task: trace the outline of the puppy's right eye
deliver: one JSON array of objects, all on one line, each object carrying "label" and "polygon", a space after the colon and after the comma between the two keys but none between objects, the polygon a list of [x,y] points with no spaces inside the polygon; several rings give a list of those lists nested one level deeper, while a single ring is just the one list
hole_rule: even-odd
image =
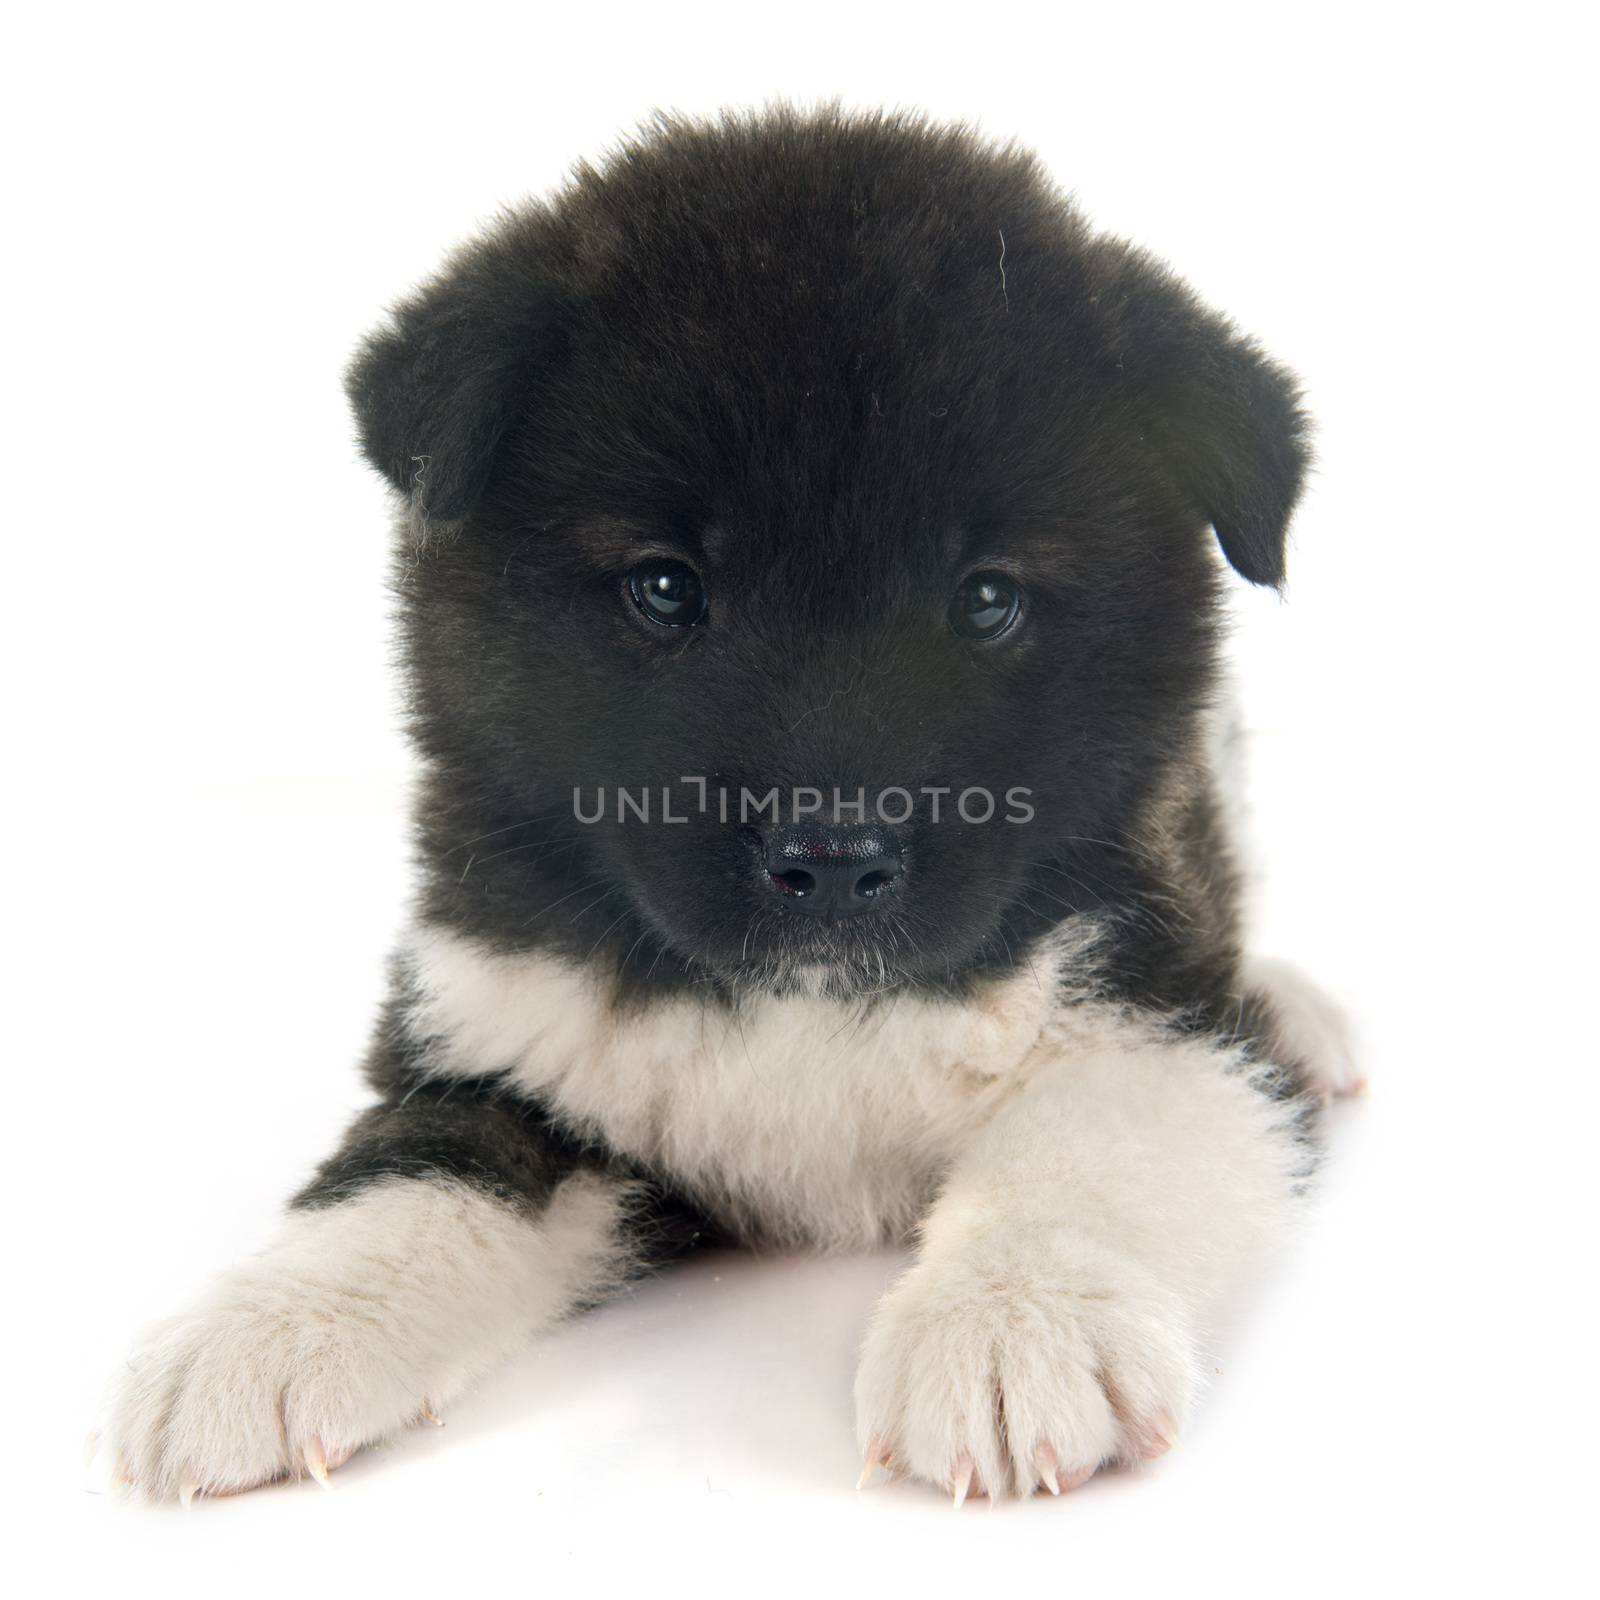
[{"label": "puppy's right eye", "polygon": [[627,579],[628,590],[635,604],[652,621],[667,627],[692,626],[704,620],[707,608],[704,588],[698,575],[684,562],[658,558],[643,562],[631,570]]},{"label": "puppy's right eye", "polygon": [[958,590],[949,611],[951,629],[960,636],[977,640],[996,639],[1015,625],[1022,610],[1022,595],[1017,585],[1003,573],[995,571],[980,571],[969,576]]}]

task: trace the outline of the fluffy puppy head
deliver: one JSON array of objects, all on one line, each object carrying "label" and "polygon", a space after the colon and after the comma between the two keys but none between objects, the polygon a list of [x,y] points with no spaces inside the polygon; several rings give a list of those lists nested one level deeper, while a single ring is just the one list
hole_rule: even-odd
[{"label": "fluffy puppy head", "polygon": [[1305,463],[1304,426],[1291,378],[1146,255],[1091,232],[1027,154],[910,117],[779,111],[710,123],[663,119],[552,199],[517,210],[455,256],[364,343],[347,380],[365,453],[402,500],[399,574],[416,735],[429,771],[420,831],[431,915],[509,944],[549,944],[640,982],[835,986],[960,982],[1119,889],[1078,880],[1070,862],[1085,841],[1115,842],[1193,738],[1212,677],[1220,551],[1244,579],[1276,586]]}]

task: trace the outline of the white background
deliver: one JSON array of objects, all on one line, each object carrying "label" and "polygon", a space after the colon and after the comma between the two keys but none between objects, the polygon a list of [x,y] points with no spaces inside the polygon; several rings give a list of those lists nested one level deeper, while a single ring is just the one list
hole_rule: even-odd
[{"label": "white background", "polygon": [[[1592,56],[1576,7],[669,6],[576,19],[442,2],[428,7],[44,7],[7,25],[5,305],[6,1073],[5,1561],[48,1592],[369,1594],[442,1592],[987,1593],[1592,1592],[1594,1414],[1593,651],[1596,564]],[[384,306],[500,203],[547,189],[657,105],[704,111],[773,95],[918,106],[1032,143],[1097,222],[1152,246],[1304,375],[1320,427],[1320,469],[1296,529],[1289,598],[1239,594],[1239,647],[1252,726],[1263,945],[1301,960],[1354,1005],[1373,1093],[1337,1115],[1320,1211],[1217,1341],[1215,1388],[1172,1457],[1061,1499],[962,1512],[909,1485],[856,1493],[848,1387],[859,1324],[896,1260],[706,1260],[549,1339],[456,1406],[446,1427],[358,1457],[330,1493],[282,1488],[184,1513],[121,1505],[78,1462],[100,1385],[137,1326],[254,1244],[362,1096],[355,1070],[405,891],[404,773],[387,664],[383,493],[357,457],[337,380],[350,346]]]}]

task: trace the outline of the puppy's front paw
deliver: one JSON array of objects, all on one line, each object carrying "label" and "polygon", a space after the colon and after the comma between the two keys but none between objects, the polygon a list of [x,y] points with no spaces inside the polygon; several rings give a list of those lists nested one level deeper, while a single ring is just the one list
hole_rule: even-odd
[{"label": "puppy's front paw", "polygon": [[876,1463],[942,1486],[960,1503],[971,1493],[1027,1495],[1042,1485],[1054,1493],[1077,1486],[1112,1461],[1130,1464],[1161,1454],[1173,1443],[1193,1387],[1193,1353],[1186,1318],[1158,1295],[1135,1288],[1131,1275],[1057,1261],[1027,1261],[1019,1251],[987,1252],[976,1245],[965,1252],[923,1260],[882,1300],[868,1331],[856,1385],[858,1429],[869,1472]]},{"label": "puppy's front paw", "polygon": [[431,1376],[402,1332],[406,1318],[375,1278],[329,1271],[329,1263],[280,1250],[246,1263],[220,1280],[196,1306],[145,1334],[109,1387],[98,1441],[121,1482],[156,1499],[232,1494],[283,1478],[314,1477],[323,1481],[357,1449],[419,1419],[432,1418]]}]

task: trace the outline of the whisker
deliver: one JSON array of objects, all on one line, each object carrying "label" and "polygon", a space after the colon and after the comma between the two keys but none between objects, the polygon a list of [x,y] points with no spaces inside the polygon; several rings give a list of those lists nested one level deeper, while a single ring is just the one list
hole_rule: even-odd
[{"label": "whisker", "polygon": [[591,959],[600,945],[613,929],[621,923],[630,914],[629,909],[625,907],[624,911],[610,924],[602,931],[586,954],[584,961]]},{"label": "whisker", "polygon": [[552,910],[558,907],[578,894],[600,886],[606,880],[598,879],[587,884],[581,885],[558,899],[548,904],[540,911],[521,925],[525,927],[538,920]]},{"label": "whisker", "polygon": [[457,853],[461,850],[520,827],[529,826],[558,813],[552,811],[518,821],[465,840],[442,853],[446,857]]}]

